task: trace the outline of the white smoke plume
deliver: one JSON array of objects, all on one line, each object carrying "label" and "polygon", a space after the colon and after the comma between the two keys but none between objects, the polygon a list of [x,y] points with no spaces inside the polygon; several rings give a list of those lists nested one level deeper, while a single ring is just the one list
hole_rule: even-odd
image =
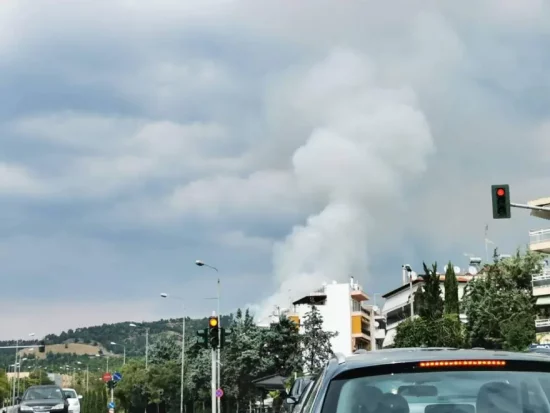
[{"label": "white smoke plume", "polygon": [[274,273],[279,290],[261,305],[257,319],[264,319],[273,311],[275,306],[289,307],[289,292],[295,299],[320,287],[323,282],[346,281],[352,274],[364,280],[367,271],[369,227],[375,213],[388,202],[395,201],[404,183],[426,170],[425,161],[434,148],[429,126],[423,114],[417,107],[414,91],[408,88],[380,87],[381,78],[367,58],[350,50],[336,50],[323,61],[311,69],[293,90],[291,106],[296,116],[302,117],[315,126],[306,142],[295,151],[292,157],[292,175],[303,195],[314,199],[325,207],[310,215],[304,225],[296,226],[284,241],[275,246],[273,259]]}]

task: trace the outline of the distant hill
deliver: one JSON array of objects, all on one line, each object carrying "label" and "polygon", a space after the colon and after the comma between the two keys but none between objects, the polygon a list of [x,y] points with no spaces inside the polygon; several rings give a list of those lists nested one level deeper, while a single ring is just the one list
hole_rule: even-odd
[{"label": "distant hill", "polygon": [[[145,347],[145,329],[149,329],[149,341],[151,345],[160,337],[167,334],[174,334],[181,335],[182,319],[163,319],[156,321],[137,324],[137,328],[130,326],[131,322],[125,322],[101,325],[67,330],[58,335],[52,334],[46,336],[46,353],[40,353],[36,350],[30,351],[25,349],[24,353],[32,358],[44,359],[50,353],[49,359],[57,359],[66,363],[68,358],[89,355],[94,356],[98,354],[100,349],[107,354],[115,355],[122,355],[125,345],[127,357],[143,356]],[[208,324],[208,317],[200,319],[194,319],[186,318],[186,336],[190,338],[195,336],[197,330],[207,328]],[[15,350],[11,349],[0,349],[0,363],[5,366],[13,362]],[[221,317],[221,326],[227,326],[233,321],[233,314]],[[0,341],[0,346],[12,346],[17,344],[13,341]],[[36,345],[37,341],[21,341],[19,345]],[[112,341],[119,345],[111,345]]]}]

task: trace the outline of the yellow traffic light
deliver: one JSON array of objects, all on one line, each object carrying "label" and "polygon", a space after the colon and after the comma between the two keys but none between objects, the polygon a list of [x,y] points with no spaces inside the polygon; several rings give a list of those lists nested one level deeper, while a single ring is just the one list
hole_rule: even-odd
[{"label": "yellow traffic light", "polygon": [[214,316],[211,316],[209,319],[209,327],[212,328],[216,328],[218,325],[218,318]]}]

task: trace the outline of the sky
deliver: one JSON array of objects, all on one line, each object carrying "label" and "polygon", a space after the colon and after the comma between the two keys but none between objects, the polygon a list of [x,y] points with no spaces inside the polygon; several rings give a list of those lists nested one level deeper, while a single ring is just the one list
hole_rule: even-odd
[{"label": "sky", "polygon": [[[275,309],[330,280],[345,281],[352,274],[369,294],[378,296],[399,285],[404,262],[420,270],[423,261],[467,265],[467,254],[485,257],[484,230],[503,254],[528,245],[528,230],[545,228],[545,222],[530,217],[526,210],[513,210],[513,219],[494,221],[491,216],[490,185],[509,183],[514,203],[550,195],[550,71],[550,50],[545,46],[550,29],[550,6],[543,0],[477,0],[474,5],[455,1],[287,0],[94,0],[0,1],[0,279],[4,310],[0,314],[0,340],[58,332],[70,328],[120,321],[139,321],[182,316],[204,317],[216,309],[216,280],[220,279],[221,313],[249,306],[260,321]],[[197,258],[218,269],[195,266]]]}]

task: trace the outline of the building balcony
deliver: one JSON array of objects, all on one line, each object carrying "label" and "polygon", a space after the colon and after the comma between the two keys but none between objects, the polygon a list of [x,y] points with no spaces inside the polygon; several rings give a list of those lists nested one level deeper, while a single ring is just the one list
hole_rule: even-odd
[{"label": "building balcony", "polygon": [[535,322],[535,327],[542,330],[543,329],[547,331],[550,329],[550,319],[536,319]]},{"label": "building balcony", "polygon": [[550,295],[550,268],[543,268],[540,274],[534,275],[532,277],[532,292],[533,296],[543,296]]},{"label": "building balcony", "polygon": [[543,229],[529,232],[530,242],[530,250],[533,251],[543,253],[550,254],[550,229]]},{"label": "building balcony", "polygon": [[[545,197],[547,198],[542,198],[535,200],[530,201],[529,200],[528,205],[538,207],[550,207],[550,197]],[[550,211],[532,210],[531,212],[531,216],[536,216],[534,217],[550,220]]]}]

